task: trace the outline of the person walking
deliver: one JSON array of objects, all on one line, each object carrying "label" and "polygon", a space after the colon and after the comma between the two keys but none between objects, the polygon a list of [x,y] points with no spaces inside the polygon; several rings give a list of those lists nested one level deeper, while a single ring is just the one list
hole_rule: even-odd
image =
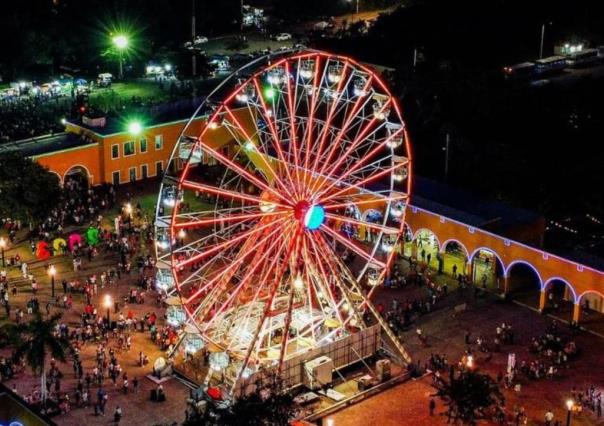
[{"label": "person walking", "polygon": [[436,404],[434,398],[431,398],[429,402],[429,410],[430,416],[434,416],[434,412],[436,407]]},{"label": "person walking", "polygon": [[121,420],[122,416],[122,410],[120,406],[118,406],[115,408],[114,415],[114,422],[117,424],[119,424]]},{"label": "person walking", "polygon": [[545,418],[545,426],[551,426],[554,418],[554,413],[550,410],[552,409],[548,409],[544,416]]}]

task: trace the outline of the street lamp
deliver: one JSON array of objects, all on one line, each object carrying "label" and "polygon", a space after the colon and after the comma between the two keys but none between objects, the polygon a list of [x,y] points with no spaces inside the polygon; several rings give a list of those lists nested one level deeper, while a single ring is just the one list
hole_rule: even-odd
[{"label": "street lamp", "polygon": [[0,246],[2,262],[2,266],[4,269],[5,265],[5,255],[4,251],[6,246],[6,240],[2,237],[0,237]]},{"label": "street lamp", "polygon": [[131,219],[132,211],[132,207],[131,203],[126,203],[125,207],[125,211],[129,219],[130,217]]},{"label": "street lamp", "polygon": [[566,425],[569,426],[571,425],[571,416],[572,410],[574,406],[574,402],[572,399],[568,399],[566,402],[567,412],[567,418]]},{"label": "street lamp", "polygon": [[142,132],[143,128],[141,122],[137,121],[133,121],[128,124],[128,132],[133,136],[137,136]]},{"label": "street lamp", "polygon": [[[356,13],[356,14],[358,18],[359,10],[359,0],[356,0]],[[355,0],[348,0],[349,4],[350,3]]]},{"label": "street lamp", "polygon": [[110,311],[113,304],[112,298],[110,294],[106,294],[103,301],[103,305],[106,310],[106,313],[107,323],[110,328]]},{"label": "street lamp", "polygon": [[50,265],[48,272],[51,278],[51,295],[53,299],[55,296],[55,281],[56,269],[54,265]]},{"label": "street lamp", "polygon": [[129,43],[128,38],[124,35],[117,35],[112,38],[112,44],[116,47],[118,52],[119,68],[119,78],[122,79],[123,77],[123,53],[127,48]]}]

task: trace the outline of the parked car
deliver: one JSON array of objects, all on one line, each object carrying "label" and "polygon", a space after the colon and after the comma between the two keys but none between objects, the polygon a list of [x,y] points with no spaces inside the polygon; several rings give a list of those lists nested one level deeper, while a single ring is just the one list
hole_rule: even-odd
[{"label": "parked car", "polygon": [[282,41],[291,40],[292,38],[291,34],[287,33],[281,33],[275,36],[275,38],[276,41]]}]

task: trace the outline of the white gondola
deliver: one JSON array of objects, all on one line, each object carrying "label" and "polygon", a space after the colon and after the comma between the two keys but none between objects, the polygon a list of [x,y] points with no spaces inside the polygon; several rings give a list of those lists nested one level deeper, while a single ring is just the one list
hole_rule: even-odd
[{"label": "white gondola", "polygon": [[171,185],[167,185],[163,187],[162,197],[162,201],[165,206],[169,207],[173,207],[177,204],[183,201],[184,195],[182,191],[178,191],[175,186]]},{"label": "white gondola", "polygon": [[343,67],[339,64],[333,64],[335,65],[330,65],[328,68],[328,74],[327,72],[328,81],[335,84],[340,82],[343,76]]},{"label": "white gondola", "polygon": [[313,60],[304,60],[306,61],[302,62],[301,68],[299,72],[300,77],[301,77],[306,80],[307,80],[311,79],[314,75],[314,67],[315,65]]},{"label": "white gondola", "polygon": [[155,280],[156,291],[160,291],[166,293],[167,293],[175,287],[174,278],[170,269],[163,269],[158,267],[156,274],[156,282]]},{"label": "white gondola", "polygon": [[385,234],[382,236],[381,243],[381,248],[385,253],[389,253],[393,251],[396,244],[396,235]]},{"label": "white gondola", "polygon": [[198,330],[194,325],[188,324],[185,328],[185,336],[183,337],[183,341],[184,351],[188,354],[194,354],[203,348],[205,344]]},{"label": "white gondola", "polygon": [[382,272],[383,272],[383,268],[375,264],[371,263],[368,266],[367,274],[368,280],[368,284],[371,286],[376,286],[380,285],[383,281]]},{"label": "white gondola", "polygon": [[393,156],[393,165],[395,168],[392,177],[395,182],[402,182],[407,178],[408,174],[407,160],[405,157],[397,156]]},{"label": "white gondola", "polygon": [[388,123],[386,124],[388,143],[387,141],[387,146],[392,149],[396,149],[402,145],[404,140],[404,132],[402,131],[403,125],[396,123]]},{"label": "white gondola", "polygon": [[387,95],[376,93],[372,96],[374,101],[372,106],[373,108],[373,114],[375,118],[382,121],[388,118],[390,114],[390,106],[386,106],[389,99]]},{"label": "white gondola", "polygon": [[166,321],[170,326],[178,327],[183,324],[186,319],[186,313],[183,306],[180,298],[176,296],[173,296],[166,299],[167,310],[166,308]]},{"label": "white gondola", "polygon": [[200,145],[197,143],[195,138],[185,136],[180,139],[179,148],[179,158],[183,161],[188,161],[193,164],[197,164],[201,162],[203,157],[203,152]]},{"label": "white gondola", "polygon": [[169,230],[166,228],[162,228],[164,229],[158,229],[156,233],[156,245],[159,249],[163,250],[167,250],[170,246]]},{"label": "white gondola", "polygon": [[225,352],[214,352],[210,354],[209,359],[209,363],[210,367],[215,371],[220,371],[227,367],[229,364],[230,359],[228,354]]},{"label": "white gondola", "polygon": [[252,84],[248,84],[240,90],[236,95],[236,98],[239,102],[244,103],[249,102],[247,101],[252,100],[255,94],[255,90],[253,85]]},{"label": "white gondola", "polygon": [[401,218],[405,211],[406,205],[404,201],[400,200],[398,200],[391,205],[390,212],[391,216],[397,219]]},{"label": "white gondola", "polygon": [[277,66],[279,67],[275,67],[268,72],[267,79],[268,83],[272,85],[278,85],[286,82],[286,76],[285,69],[282,67]]},{"label": "white gondola", "polygon": [[353,91],[355,96],[360,97],[364,96],[368,93],[365,89],[366,85],[367,82],[365,78],[356,78],[354,82],[354,87]]}]

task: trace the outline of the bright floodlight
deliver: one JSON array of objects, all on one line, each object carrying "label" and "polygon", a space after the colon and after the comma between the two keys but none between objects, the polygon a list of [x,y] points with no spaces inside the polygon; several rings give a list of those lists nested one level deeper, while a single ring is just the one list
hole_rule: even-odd
[{"label": "bright floodlight", "polygon": [[125,49],[128,45],[128,39],[126,36],[122,35],[116,35],[118,36],[114,36],[112,40],[114,45],[119,49],[121,50]]},{"label": "bright floodlight", "polygon": [[133,121],[128,124],[128,131],[130,134],[135,136],[141,133],[142,129],[142,127],[141,123],[137,121]]},{"label": "bright floodlight", "polygon": [[164,68],[166,71],[171,71],[172,67],[171,64],[166,64],[165,63]]}]

